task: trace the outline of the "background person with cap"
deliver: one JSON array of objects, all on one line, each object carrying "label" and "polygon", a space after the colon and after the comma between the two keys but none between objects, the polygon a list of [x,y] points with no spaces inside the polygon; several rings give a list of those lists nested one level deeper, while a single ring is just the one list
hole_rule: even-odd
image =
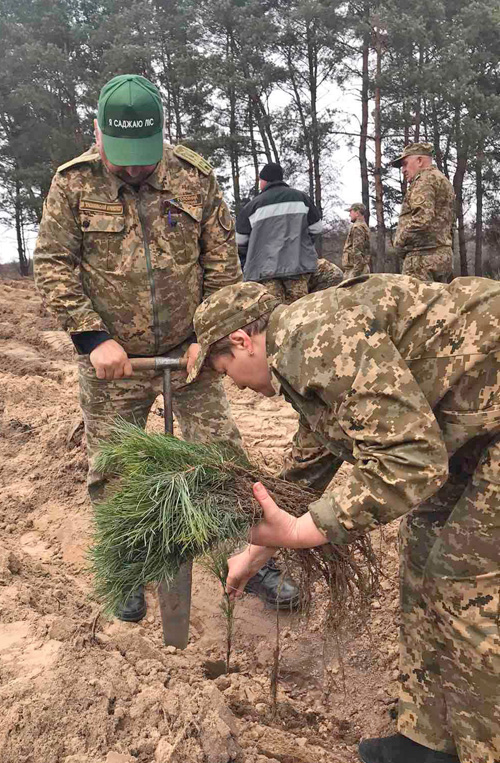
[{"label": "background person with cap", "polygon": [[317,271],[318,258],[314,243],[314,237],[322,232],[322,223],[320,213],[306,194],[290,187],[283,181],[283,170],[278,163],[269,163],[263,167],[259,175],[261,192],[243,207],[236,220],[236,239],[245,281],[255,281],[264,283],[285,302],[289,303],[307,294],[309,276]]},{"label": "background person with cap", "polygon": [[[160,93],[152,83],[138,75],[119,75],[108,82],[101,90],[95,127],[96,143],[89,151],[58,168],[47,197],[34,256],[36,283],[45,303],[71,335],[78,352],[80,395],[85,425],[89,461],[88,488],[92,501],[101,500],[108,478],[93,468],[100,441],[107,438],[117,416],[144,426],[152,405],[162,388],[162,373],[146,371],[132,375],[129,357],[167,355],[179,358],[194,340],[192,320],[198,304],[218,289],[242,279],[234,236],[234,223],[210,165],[200,156],[184,146],[173,147],[163,142],[163,112]],[[229,439],[240,444],[240,435],[231,416],[220,378],[208,370],[194,387],[186,385],[185,372],[172,372],[174,411],[184,437],[189,440]],[[138,621],[146,614],[144,594],[140,588],[117,615],[125,620]],[[281,573],[266,568],[258,581],[259,592],[276,598]],[[280,587],[280,598],[296,597],[298,591],[287,583]]]},{"label": "background person with cap", "polygon": [[363,203],[356,203],[346,210],[350,213],[351,225],[344,245],[342,257],[342,267],[345,279],[367,274],[370,274],[370,231],[364,216],[366,211]]},{"label": "background person with cap", "polygon": [[421,283],[418,279],[383,273],[310,295],[289,306],[282,305],[257,283],[234,284],[221,289],[199,307],[193,320],[200,347],[196,360],[189,367],[192,381],[205,365],[268,397],[281,393],[330,453],[330,480],[344,459],[353,465],[348,480],[334,481],[298,520],[279,508],[258,482],[253,489],[265,516],[253,529],[247,549],[229,559],[228,593],[240,594],[247,578],[277,547],[308,548],[327,543],[344,544],[400,516],[401,619],[399,733],[389,737],[362,741],[358,750],[363,763],[497,763],[500,758],[500,634],[498,626],[500,599],[500,283],[480,278],[458,278],[449,285]]},{"label": "background person with cap", "polygon": [[401,274],[413,276],[421,280],[448,283],[453,277],[452,247],[455,216],[455,196],[452,184],[432,163],[433,147],[431,143],[414,143],[406,146],[401,155],[391,162],[392,166],[402,168],[403,175],[409,186],[404,199],[394,240],[394,246],[403,261]]}]

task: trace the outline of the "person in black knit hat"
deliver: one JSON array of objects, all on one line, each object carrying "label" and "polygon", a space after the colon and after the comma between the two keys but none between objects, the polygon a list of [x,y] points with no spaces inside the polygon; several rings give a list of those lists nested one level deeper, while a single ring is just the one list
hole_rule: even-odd
[{"label": "person in black knit hat", "polygon": [[260,172],[260,193],[241,209],[236,222],[236,239],[245,281],[261,282],[283,302],[288,304],[309,293],[311,276],[318,272],[318,257],[314,244],[315,237],[322,232],[322,222],[320,213],[306,194],[289,186],[283,179],[283,168],[277,163],[267,163]]}]

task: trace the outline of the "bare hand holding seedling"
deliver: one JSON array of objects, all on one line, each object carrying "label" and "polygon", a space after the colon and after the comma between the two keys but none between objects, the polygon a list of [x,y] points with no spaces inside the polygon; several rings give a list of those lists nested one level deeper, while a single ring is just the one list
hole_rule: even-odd
[{"label": "bare hand holding seedling", "polygon": [[328,542],[324,534],[316,527],[309,512],[299,517],[295,517],[279,508],[267,491],[263,484],[258,482],[253,485],[253,492],[263,511],[263,519],[251,530],[250,539],[251,543],[259,546],[291,548],[310,548],[324,544]]}]

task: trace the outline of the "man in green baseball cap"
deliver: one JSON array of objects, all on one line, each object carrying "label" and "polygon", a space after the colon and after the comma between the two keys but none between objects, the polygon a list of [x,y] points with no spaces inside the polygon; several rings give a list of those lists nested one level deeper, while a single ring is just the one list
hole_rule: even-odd
[{"label": "man in green baseball cap", "polygon": [[[95,124],[96,145],[57,168],[46,200],[34,257],[36,282],[46,304],[69,333],[78,352],[79,381],[89,463],[88,488],[92,502],[101,502],[110,476],[95,469],[98,449],[111,435],[117,416],[144,425],[153,403],[162,388],[162,374],[136,371],[132,376],[131,357],[165,355],[179,358],[193,341],[192,324],[194,312],[205,296],[241,279],[232,217],[209,162],[186,146],[163,143],[163,115],[160,94],[155,85],[137,74],[123,74],[108,81],[101,90]],[[186,386],[184,371],[172,374],[173,397],[177,421],[185,439],[199,441],[221,438],[241,442],[220,378],[213,374],[201,374],[196,386]],[[139,621],[147,613],[144,592],[140,585],[115,615],[126,621]]]},{"label": "man in green baseball cap", "polygon": [[117,166],[157,165],[163,154],[163,110],[160,94],[156,86],[140,75],[118,75],[110,80],[102,89],[99,97],[97,123],[102,136],[102,144],[109,162]]},{"label": "man in green baseball cap", "polygon": [[114,77],[102,89],[99,97],[97,118],[94,122],[96,142],[102,160],[110,172],[126,182],[137,186],[152,174],[163,155],[163,111],[160,93],[154,85],[142,76],[127,74]]},{"label": "man in green baseball cap", "polygon": [[353,203],[347,210],[350,216],[351,224],[343,249],[342,260],[342,269],[344,273],[344,279],[352,278],[361,275],[370,274],[370,231],[365,220],[366,209],[363,203]]},{"label": "man in green baseball cap", "polygon": [[408,185],[406,194],[404,199],[394,240],[394,246],[402,261],[402,274],[412,276],[425,281],[449,282],[453,276],[452,255],[453,228],[455,217],[455,197],[452,183],[432,164],[433,148],[432,143],[418,143],[407,144],[401,154],[389,164],[400,169]]}]

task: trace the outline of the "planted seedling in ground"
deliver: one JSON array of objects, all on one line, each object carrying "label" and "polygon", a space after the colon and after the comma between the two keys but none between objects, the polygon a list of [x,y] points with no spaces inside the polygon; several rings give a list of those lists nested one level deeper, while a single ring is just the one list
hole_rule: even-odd
[{"label": "planted seedling in ground", "polygon": [[225,671],[228,675],[231,671],[231,655],[234,626],[234,613],[236,602],[235,600],[231,600],[226,590],[226,585],[228,573],[228,557],[230,554],[229,548],[224,544],[219,547],[210,551],[201,561],[202,565],[217,578],[222,587],[223,595],[222,593],[221,609],[225,619],[226,625],[226,650]]}]

